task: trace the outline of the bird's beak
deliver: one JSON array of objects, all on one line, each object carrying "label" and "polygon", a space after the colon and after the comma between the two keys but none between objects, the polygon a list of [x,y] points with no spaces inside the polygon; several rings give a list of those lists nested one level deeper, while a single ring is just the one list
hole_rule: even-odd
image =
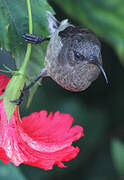
[{"label": "bird's beak", "polygon": [[102,66],[98,61],[98,58],[96,56],[87,61],[90,62],[88,63],[94,64],[98,67],[104,76],[105,79],[107,84],[108,84],[108,79],[106,74]]}]

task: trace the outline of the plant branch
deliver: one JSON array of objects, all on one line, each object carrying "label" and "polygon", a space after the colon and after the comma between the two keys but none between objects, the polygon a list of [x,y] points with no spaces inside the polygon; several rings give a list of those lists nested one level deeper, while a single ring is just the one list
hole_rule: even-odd
[{"label": "plant branch", "polygon": [[[20,71],[25,74],[27,67],[30,57],[31,53],[31,45],[32,44],[28,43],[27,46],[26,54],[24,60],[24,64],[22,66]],[[33,32],[32,17],[31,9],[31,5],[30,0],[26,0],[27,2],[28,13],[29,25],[29,33],[32,34]]]}]

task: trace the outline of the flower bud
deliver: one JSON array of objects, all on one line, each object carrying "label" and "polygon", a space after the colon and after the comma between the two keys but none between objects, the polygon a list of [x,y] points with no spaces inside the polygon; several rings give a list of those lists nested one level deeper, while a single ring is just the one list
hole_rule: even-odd
[{"label": "flower bud", "polygon": [[17,105],[18,104],[14,103],[10,102],[18,99],[19,99],[21,92],[23,89],[25,81],[25,77],[21,74],[18,73],[17,75],[15,72],[15,74],[9,82],[5,90],[5,92],[3,98],[4,106],[6,114],[8,118],[8,122],[9,121],[11,117],[14,112],[15,109]]}]

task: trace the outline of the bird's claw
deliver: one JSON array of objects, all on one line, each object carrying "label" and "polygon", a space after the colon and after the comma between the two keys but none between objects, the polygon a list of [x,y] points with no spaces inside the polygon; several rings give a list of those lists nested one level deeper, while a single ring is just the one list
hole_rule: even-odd
[{"label": "bird's claw", "polygon": [[37,44],[42,43],[42,42],[50,39],[51,38],[44,38],[34,35],[27,33],[24,35],[23,34],[23,38],[24,38],[26,42],[33,44]]}]

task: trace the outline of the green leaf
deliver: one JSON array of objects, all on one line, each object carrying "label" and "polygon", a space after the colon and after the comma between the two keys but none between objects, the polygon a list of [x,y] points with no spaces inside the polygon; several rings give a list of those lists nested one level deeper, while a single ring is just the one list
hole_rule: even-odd
[{"label": "green leaf", "polygon": [[[18,70],[23,63],[26,51],[26,47],[27,45],[26,43],[22,37],[22,35],[29,32],[28,25],[28,18],[27,5],[25,0],[18,1],[14,0],[8,1],[10,0],[0,0],[0,41],[1,47],[5,49],[11,53],[11,55],[15,62],[15,63]],[[32,14],[33,24],[33,34],[45,37],[49,35],[48,30],[48,24],[46,16],[46,10],[48,10],[54,13],[52,9],[49,5],[46,0],[39,0],[35,1],[31,1]],[[33,79],[35,78],[44,66],[44,60],[47,43],[44,43],[40,45],[36,45],[32,46],[32,51],[30,60],[27,71],[27,76]]]},{"label": "green leaf", "polygon": [[123,144],[120,140],[116,139],[113,139],[111,145],[111,150],[112,156],[114,163],[115,167],[120,174],[124,175],[124,142]]},{"label": "green leaf", "polygon": [[94,32],[113,46],[123,63],[124,63],[124,21],[123,23],[124,17],[124,1],[122,0],[100,0],[102,1],[96,0],[82,0],[75,0],[77,1],[71,0],[65,0],[61,1],[55,0],[53,1],[58,4],[65,12],[73,18],[76,22],[81,23],[94,31]]},{"label": "green leaf", "polygon": [[[13,0],[11,2],[8,0],[0,0],[0,35],[1,47],[6,49],[6,50],[10,51],[15,60],[18,69],[23,62],[25,54],[26,48],[26,44],[23,39],[22,35],[28,32],[28,18],[26,1],[24,0],[19,1]],[[34,33],[39,35],[44,36],[48,35],[47,24],[46,14],[46,10],[49,10],[53,12],[49,5],[47,4],[46,0],[40,0],[36,1],[31,1],[32,15],[33,19]],[[33,56],[37,57],[37,61],[41,62],[40,57],[42,60],[43,56],[44,49],[39,46],[37,46],[37,51],[35,47],[34,49]],[[37,55],[37,56],[34,55],[38,54]],[[35,61],[32,62],[35,63]]]}]

